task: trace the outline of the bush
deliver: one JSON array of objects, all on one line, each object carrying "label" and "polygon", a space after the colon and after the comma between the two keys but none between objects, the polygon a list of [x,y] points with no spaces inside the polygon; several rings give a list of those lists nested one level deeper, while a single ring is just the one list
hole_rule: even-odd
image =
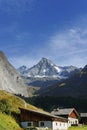
[{"label": "bush", "polygon": [[5,112],[5,113],[10,115],[11,113],[11,109],[12,107],[10,103],[7,99],[4,99],[0,100],[0,110],[1,112]]}]

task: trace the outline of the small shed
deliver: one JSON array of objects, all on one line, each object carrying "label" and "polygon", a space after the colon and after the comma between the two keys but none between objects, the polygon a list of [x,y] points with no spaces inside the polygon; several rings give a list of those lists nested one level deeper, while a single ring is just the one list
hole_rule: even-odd
[{"label": "small shed", "polygon": [[32,126],[40,128],[48,128],[54,130],[68,130],[68,120],[65,118],[57,116],[51,115],[50,113],[42,111],[31,110],[29,109],[20,108],[21,113],[20,116],[20,121],[23,128],[26,128]]},{"label": "small shed", "polygon": [[52,115],[59,116],[63,117],[68,119],[68,126],[74,125],[78,125],[79,121],[78,122],[79,115],[77,111],[76,112],[75,108],[66,108],[62,109],[59,108],[55,109],[51,112]]}]

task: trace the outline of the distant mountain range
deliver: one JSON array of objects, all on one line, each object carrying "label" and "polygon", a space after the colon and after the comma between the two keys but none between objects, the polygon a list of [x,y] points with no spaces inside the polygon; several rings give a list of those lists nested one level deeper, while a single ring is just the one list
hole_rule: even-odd
[{"label": "distant mountain range", "polygon": [[29,85],[42,87],[46,87],[47,86],[55,83],[60,81],[61,80],[65,79],[70,77],[79,71],[79,68],[73,66],[69,66],[61,67],[56,65],[50,60],[46,58],[42,58],[37,64],[30,68],[25,67],[27,66],[22,66],[19,68],[18,69],[18,70],[24,79],[26,84],[27,83]]},{"label": "distant mountain range", "polygon": [[63,78],[67,78],[72,75],[80,69],[78,68],[73,66],[69,66],[61,67],[54,64],[51,60],[44,58],[42,58],[37,64],[30,68],[25,67],[27,66],[22,66],[19,68],[18,69],[19,72],[23,75],[29,77],[41,78],[46,77],[54,77]]}]

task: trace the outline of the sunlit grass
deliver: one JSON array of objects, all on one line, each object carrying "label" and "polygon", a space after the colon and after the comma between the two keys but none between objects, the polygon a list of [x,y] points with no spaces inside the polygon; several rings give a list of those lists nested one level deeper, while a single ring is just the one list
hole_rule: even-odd
[{"label": "sunlit grass", "polygon": [[[23,107],[25,107],[25,103],[23,99],[19,98],[19,97],[5,91],[0,90],[0,100],[3,99],[8,99],[11,105],[13,106],[12,109],[13,112],[19,113],[19,107],[25,108]],[[36,107],[30,104],[26,104],[26,107],[32,110],[41,110]]]},{"label": "sunlit grass", "polygon": [[[0,100],[3,99],[8,99],[13,107],[12,108],[12,112],[20,113],[18,112],[20,112],[19,108],[25,108],[25,101],[21,98],[19,98],[19,97],[5,91],[0,90]],[[40,111],[43,111],[43,109],[38,108],[30,104],[26,103],[26,108],[28,109]]]},{"label": "sunlit grass", "polygon": [[77,126],[75,127],[71,127],[67,130],[87,130],[87,126]]},{"label": "sunlit grass", "polygon": [[12,117],[7,115],[0,112],[0,130],[23,130],[18,124],[14,118]]}]

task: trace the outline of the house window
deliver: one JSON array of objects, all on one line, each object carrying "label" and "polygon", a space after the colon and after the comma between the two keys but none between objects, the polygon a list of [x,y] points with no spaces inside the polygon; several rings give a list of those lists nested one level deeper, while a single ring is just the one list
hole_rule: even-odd
[{"label": "house window", "polygon": [[28,126],[32,126],[32,123],[30,122],[28,122]]},{"label": "house window", "polygon": [[44,122],[40,122],[40,126],[43,127],[44,126]]}]

